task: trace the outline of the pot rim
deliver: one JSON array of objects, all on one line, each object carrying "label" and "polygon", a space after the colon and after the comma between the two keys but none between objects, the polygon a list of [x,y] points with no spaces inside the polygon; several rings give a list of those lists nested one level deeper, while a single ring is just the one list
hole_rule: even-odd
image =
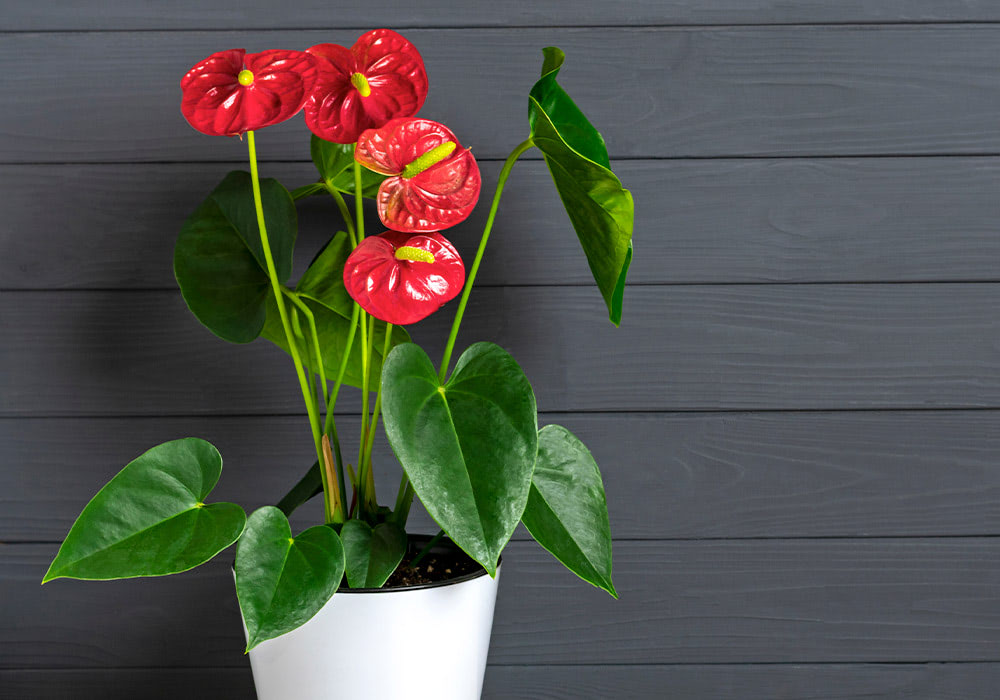
[{"label": "pot rim", "polygon": [[[335,595],[348,594],[378,594],[403,593],[461,584],[489,574],[481,565],[477,571],[454,578],[422,584],[389,588],[384,587],[378,588],[358,588],[354,589],[342,586],[337,590]],[[463,551],[452,542],[449,537],[443,537],[431,552],[439,547]],[[429,535],[409,535],[410,543],[429,542],[433,537]],[[502,556],[498,561],[497,570],[498,575],[502,560]]]}]

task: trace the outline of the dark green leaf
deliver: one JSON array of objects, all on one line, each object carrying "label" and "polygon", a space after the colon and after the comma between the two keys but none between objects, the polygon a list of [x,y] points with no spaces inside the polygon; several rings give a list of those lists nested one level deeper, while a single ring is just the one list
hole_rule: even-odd
[{"label": "dark green leaf", "polygon": [[529,98],[529,118],[533,143],[542,151],[558,192],[580,241],[595,279],[608,307],[610,318],[616,325],[620,324],[625,281],[631,258],[634,208],[632,197],[609,168],[609,160],[603,138],[587,119],[556,80],[565,55],[557,47],[545,48],[542,76],[532,89]]},{"label": "dark green leaf", "polygon": [[[311,155],[322,180],[330,187],[344,193],[353,194],[355,186],[354,173],[354,144],[338,144],[326,141],[314,135],[311,140]],[[386,176],[371,171],[366,168],[361,169],[363,197],[373,198],[376,196],[379,186]]]},{"label": "dark green leaf", "polygon": [[345,287],[343,278],[345,263],[352,250],[348,235],[344,232],[337,232],[311,263],[296,287],[296,291],[302,296],[307,297],[322,304],[347,320],[351,318],[353,302]]},{"label": "dark green leaf", "polygon": [[151,449],[131,462],[94,496],[73,525],[42,582],[62,577],[97,580],[166,575],[188,570],[209,560],[238,539],[246,523],[246,516],[240,506],[230,503],[203,503],[221,476],[222,458],[211,444],[195,437],[165,443]]},{"label": "dark green leaf", "polygon": [[323,492],[322,476],[320,470],[318,461],[316,461],[299,481],[278,503],[276,507],[284,513],[286,517],[290,516],[297,508]]},{"label": "dark green leaf", "polygon": [[310,184],[302,186],[291,191],[292,199],[296,201],[307,197],[324,193],[327,191],[324,183],[310,183]]},{"label": "dark green leaf", "polygon": [[612,544],[608,514],[603,484],[598,466],[584,444],[565,428],[550,424],[538,432],[538,454],[530,493],[522,521],[532,536],[570,570],[586,581],[618,597],[612,581]]},{"label": "dark green leaf", "polygon": [[363,520],[353,519],[344,524],[341,535],[345,552],[345,572],[350,588],[380,588],[396,569],[407,550],[407,537],[404,531],[396,525],[386,522],[378,525],[373,529]]},{"label": "dark green leaf", "polygon": [[344,572],[344,549],[334,529],[324,525],[309,528],[293,538],[287,518],[280,510],[272,506],[266,506],[252,513],[247,522],[246,530],[238,546],[235,566],[237,594],[248,633],[247,651],[260,643],[291,631],[311,619],[330,599],[339,587]]},{"label": "dark green leaf", "polygon": [[535,399],[529,382],[514,359],[501,348],[491,343],[476,343],[464,352],[447,382],[442,386],[431,362],[422,349],[414,344],[401,344],[391,352],[385,366],[382,406],[386,433],[392,447],[426,509],[452,540],[493,575],[501,551],[511,536],[526,504],[537,451],[537,419]]},{"label": "dark green leaf", "polygon": [[[233,171],[225,178],[184,224],[175,246],[174,271],[183,296],[192,313],[215,334],[230,342],[247,343],[258,337],[265,323],[266,303],[270,288],[258,227],[250,177],[247,172]],[[263,179],[261,183],[261,195],[269,241],[280,281],[290,277],[297,224],[294,204],[287,190],[274,179]]]}]

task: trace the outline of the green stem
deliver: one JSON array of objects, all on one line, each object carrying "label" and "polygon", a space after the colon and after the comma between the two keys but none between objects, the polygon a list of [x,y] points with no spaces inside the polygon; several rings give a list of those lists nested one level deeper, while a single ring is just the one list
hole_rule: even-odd
[{"label": "green stem", "polygon": [[355,159],[354,164],[355,196],[354,194],[355,203],[357,232],[358,244],[365,238],[364,232],[365,228],[364,223],[363,200],[362,189],[362,176],[361,165]]},{"label": "green stem", "polygon": [[339,209],[348,229],[348,234],[352,245],[352,249],[357,246],[356,234],[352,217],[342,194],[327,183],[326,187],[328,191],[333,197],[337,203]]},{"label": "green stem", "polygon": [[[249,156],[251,171],[253,194],[260,237],[266,265],[280,319],[289,347],[289,353],[292,357],[300,387],[305,402],[317,457],[322,466],[323,459],[319,418],[314,402],[309,399],[310,392],[294,335],[290,323],[282,292],[267,235],[260,189],[254,131],[247,131]],[[323,480],[324,492],[324,508],[327,522],[334,522],[335,514],[330,512],[329,486],[324,475]]]},{"label": "green stem", "polygon": [[496,189],[489,213],[477,252],[472,266],[467,278],[443,356],[439,374],[440,382],[444,382],[448,372],[450,360],[467,303],[491,232],[505,184],[515,163],[522,154],[534,146],[533,140],[529,138],[514,149],[505,162],[499,175]]},{"label": "green stem", "polygon": [[[363,457],[359,469],[359,479],[365,480],[372,468],[371,457],[380,414],[382,393],[381,372],[380,379],[370,426],[366,443],[363,447]],[[383,366],[390,349],[393,324],[387,322],[386,326],[382,357]],[[374,499],[374,494],[367,494],[370,498]],[[375,505],[371,501],[368,505]]]},{"label": "green stem", "polygon": [[337,460],[337,469],[340,488],[344,499],[348,499],[346,494],[344,472],[345,468],[339,438],[335,427],[334,412],[337,399],[344,377],[351,353],[358,323],[360,307],[355,303],[353,307],[348,336],[344,352],[335,382],[327,403],[324,432],[331,436]]},{"label": "green stem", "polygon": [[310,329],[312,340],[312,349],[322,389],[324,404],[329,404],[329,396],[327,382],[314,314],[296,293],[282,286],[282,291],[307,319]]},{"label": "green stem", "polygon": [[415,568],[420,562],[430,551],[445,535],[443,528],[425,545],[414,559],[409,563],[408,568]]}]

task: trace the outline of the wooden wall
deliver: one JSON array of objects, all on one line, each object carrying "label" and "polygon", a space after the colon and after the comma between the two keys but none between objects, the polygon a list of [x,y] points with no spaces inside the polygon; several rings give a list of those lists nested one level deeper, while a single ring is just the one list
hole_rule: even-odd
[{"label": "wooden wall", "polygon": [[[605,134],[616,170],[636,197],[635,256],[621,329],[612,328],[540,160],[516,168],[460,341],[499,341],[520,360],[536,388],[543,423],[562,422],[590,444],[605,474],[615,545],[616,601],[578,581],[519,531],[507,552],[484,698],[879,699],[987,700],[1000,684],[1000,4],[986,0],[711,0],[419,2],[105,1],[4,2],[0,28],[0,697],[22,699],[251,698],[252,688],[226,557],[183,577],[110,583],[38,582],[68,526],[92,493],[125,462],[154,443],[194,433],[216,442],[227,460],[218,495],[255,508],[282,491],[311,459],[308,434],[287,358],[265,343],[230,347],[196,324],[173,285],[170,250],[182,220],[228,169],[245,167],[243,143],[198,135],[179,117],[177,80],[201,56],[226,48],[298,48],[325,41],[349,44],[367,27],[395,26],[419,45],[432,83],[424,115],[447,122],[477,152],[490,185],[506,152],[526,136],[526,94],[538,71],[541,47],[556,44],[569,54],[562,82]],[[297,120],[260,133],[263,172],[295,186],[313,179],[304,127]],[[336,224],[332,206],[319,200],[302,205],[299,270]],[[414,337],[439,353],[450,311],[412,329]],[[450,236],[468,256],[475,248],[483,211]],[[383,444],[375,463],[393,464]]]}]

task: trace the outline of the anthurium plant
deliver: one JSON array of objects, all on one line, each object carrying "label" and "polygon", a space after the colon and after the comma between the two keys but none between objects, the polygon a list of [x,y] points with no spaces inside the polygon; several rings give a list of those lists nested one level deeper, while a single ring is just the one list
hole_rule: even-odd
[{"label": "anthurium plant", "polygon": [[[44,578],[108,579],[175,574],[205,563],[235,543],[236,590],[248,633],[248,649],[304,624],[342,588],[381,588],[400,565],[408,548],[407,519],[416,496],[442,530],[434,539],[446,536],[492,576],[518,523],[573,573],[613,595],[611,539],[604,489],[598,466],[583,443],[561,425],[539,426],[533,387],[512,355],[490,341],[476,342],[452,360],[460,325],[491,233],[505,185],[517,160],[532,148],[541,151],[613,323],[618,325],[632,247],[633,201],[610,168],[605,142],[556,80],[565,56],[558,48],[545,48],[542,74],[529,93],[525,141],[515,146],[500,171],[477,252],[469,270],[443,232],[466,220],[478,202],[483,179],[472,150],[444,124],[419,116],[429,85],[422,58],[412,43],[388,28],[365,32],[351,48],[325,43],[303,50],[221,51],[197,63],[181,80],[181,113],[193,128],[206,134],[246,139],[250,170],[229,172],[185,222],[175,245],[174,270],[183,297],[194,316],[218,337],[237,344],[265,338],[290,356],[310,428],[316,460],[285,497],[247,516],[240,505],[210,501],[223,464],[218,450],[202,439],[184,438],[157,445],[128,464],[87,504],[66,537]],[[293,190],[258,174],[255,132],[295,116],[303,110],[319,178]],[[330,199],[334,233],[296,283],[290,281],[297,234],[296,201],[316,195]],[[395,499],[382,505],[376,496],[371,454],[379,422],[404,473]],[[457,297],[453,323],[438,365],[405,331]],[[333,416],[344,384],[361,388],[361,434],[344,440]],[[295,535],[287,516],[315,495],[323,498],[325,521]],[[363,200],[374,199],[381,226],[373,236],[366,229]]]}]

